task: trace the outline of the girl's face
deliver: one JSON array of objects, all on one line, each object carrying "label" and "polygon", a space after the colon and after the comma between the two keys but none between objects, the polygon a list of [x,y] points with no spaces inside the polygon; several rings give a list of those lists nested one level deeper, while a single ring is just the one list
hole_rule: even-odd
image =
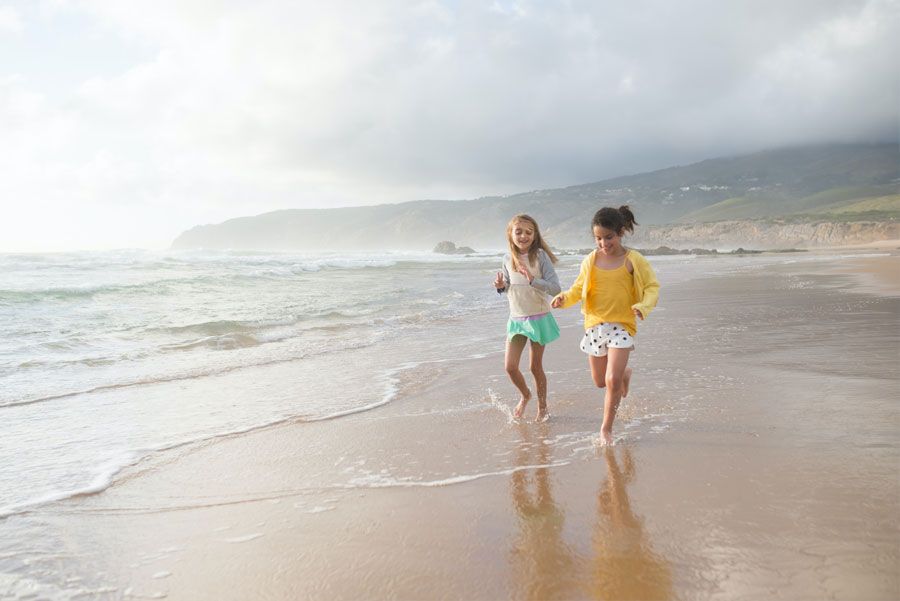
[{"label": "girl's face", "polygon": [[533,227],[529,222],[518,221],[513,224],[511,232],[512,239],[515,246],[519,252],[524,253],[529,252],[535,237],[535,232]]},{"label": "girl's face", "polygon": [[622,252],[621,237],[619,233],[613,230],[605,228],[599,225],[593,225],[593,231],[595,240],[598,250],[607,255],[617,255]]}]

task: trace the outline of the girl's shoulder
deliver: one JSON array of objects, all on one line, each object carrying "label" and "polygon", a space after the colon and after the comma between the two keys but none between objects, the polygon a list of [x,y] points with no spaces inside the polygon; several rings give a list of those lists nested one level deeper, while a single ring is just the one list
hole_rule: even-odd
[{"label": "girl's shoulder", "polygon": [[626,259],[631,261],[640,263],[644,264],[648,263],[647,259],[639,252],[633,249],[628,249],[626,255]]},{"label": "girl's shoulder", "polygon": [[549,266],[552,268],[554,264],[559,263],[559,258],[550,254],[542,248],[539,248],[537,254],[538,263],[543,266]]},{"label": "girl's shoulder", "polygon": [[651,278],[655,279],[655,272],[649,261],[640,253],[630,249],[626,256],[626,260],[630,262],[635,273],[639,273],[642,278]]}]

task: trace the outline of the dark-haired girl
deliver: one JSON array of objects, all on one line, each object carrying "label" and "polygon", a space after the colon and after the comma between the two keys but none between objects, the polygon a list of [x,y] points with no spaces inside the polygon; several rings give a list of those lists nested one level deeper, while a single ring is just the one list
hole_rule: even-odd
[{"label": "dark-haired girl", "polygon": [[551,305],[555,308],[567,308],[581,301],[585,332],[580,348],[587,354],[593,382],[600,388],[606,388],[603,419],[600,435],[601,445],[613,444],[612,427],[620,400],[628,394],[632,371],[628,364],[629,356],[634,347],[638,318],[645,319],[655,306],[658,299],[659,284],[650,263],[639,253],[623,246],[622,239],[626,232],[633,232],[637,222],[628,205],[619,208],[605,207],[596,212],[592,221],[592,228],[597,248],[583,260],[579,274],[569,290],[556,296]]}]

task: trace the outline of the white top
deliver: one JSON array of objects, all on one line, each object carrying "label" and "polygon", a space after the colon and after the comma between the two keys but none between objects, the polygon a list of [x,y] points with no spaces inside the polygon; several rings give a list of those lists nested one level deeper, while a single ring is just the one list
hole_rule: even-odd
[{"label": "white top", "polygon": [[533,279],[530,284],[526,277],[514,269],[510,255],[505,255],[503,263],[503,275],[506,286],[505,290],[508,294],[511,317],[525,317],[550,312],[551,308],[549,298],[560,293],[559,280],[549,256],[541,249],[537,252],[537,260],[533,263],[528,263],[526,255],[520,255],[520,259]]}]

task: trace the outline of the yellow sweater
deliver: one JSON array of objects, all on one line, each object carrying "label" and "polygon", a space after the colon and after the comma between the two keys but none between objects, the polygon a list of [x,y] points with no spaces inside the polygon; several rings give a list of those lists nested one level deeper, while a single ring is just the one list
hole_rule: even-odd
[{"label": "yellow sweater", "polygon": [[[634,309],[638,309],[645,319],[657,304],[659,291],[659,283],[653,270],[648,261],[639,253],[633,250],[627,250],[626,258],[633,267],[633,277],[634,283],[632,299],[636,301],[630,306]],[[568,308],[582,301],[582,312],[585,317],[583,326],[586,330],[604,321],[603,317],[597,312],[597,308],[592,306],[588,299],[591,287],[591,273],[593,269],[597,251],[595,250],[582,261],[580,272],[570,289],[561,293],[556,297],[563,300],[562,308]]]}]

